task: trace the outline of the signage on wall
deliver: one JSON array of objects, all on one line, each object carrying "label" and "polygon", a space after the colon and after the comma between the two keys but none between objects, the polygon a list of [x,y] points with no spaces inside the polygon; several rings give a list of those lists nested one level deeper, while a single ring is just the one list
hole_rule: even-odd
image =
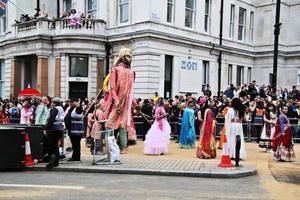
[{"label": "signage on wall", "polygon": [[197,71],[198,67],[198,63],[196,61],[188,60],[181,60],[181,69],[186,70]]},{"label": "signage on wall", "polygon": [[135,43],[135,46],[138,47],[147,47],[148,46],[148,42],[146,41],[139,41]]},{"label": "signage on wall", "polygon": [[155,13],[152,13],[151,15],[151,19],[155,21],[160,21],[160,17],[159,14]]},{"label": "signage on wall", "polygon": [[179,92],[181,93],[185,93],[189,92],[194,93],[199,93],[201,90],[201,70],[202,62],[199,61],[201,60],[194,60],[187,58],[179,58],[178,63],[174,66],[178,66],[179,76]]}]

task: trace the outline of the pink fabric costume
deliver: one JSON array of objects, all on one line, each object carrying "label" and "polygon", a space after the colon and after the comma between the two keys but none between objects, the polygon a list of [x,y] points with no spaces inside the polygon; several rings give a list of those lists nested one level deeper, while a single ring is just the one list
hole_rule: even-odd
[{"label": "pink fabric costume", "polygon": [[146,139],[144,143],[144,152],[145,154],[156,155],[164,154],[168,152],[168,145],[170,142],[170,138],[171,128],[165,117],[160,117],[165,114],[165,111],[163,107],[160,106],[156,108],[155,113],[155,120],[151,127],[146,136]]},{"label": "pink fabric costume", "polygon": [[102,124],[100,122],[105,119],[104,114],[102,110],[98,108],[96,111],[95,116],[95,122],[92,127],[91,133],[90,134],[93,139],[95,137],[95,133],[100,131],[102,127]]},{"label": "pink fabric costume", "polygon": [[[133,99],[133,92],[134,72],[130,68],[130,67],[122,63],[120,63],[112,69],[110,80],[110,88],[109,96],[106,102],[105,109],[106,107],[105,117],[110,121],[105,124],[109,128],[116,129],[123,128],[130,132],[131,110]],[[117,103],[120,105],[117,107]]]},{"label": "pink fabric costume", "polygon": [[131,116],[130,125],[130,131],[128,133],[128,140],[131,141],[137,141],[136,129],[135,128],[134,122],[132,117]]}]

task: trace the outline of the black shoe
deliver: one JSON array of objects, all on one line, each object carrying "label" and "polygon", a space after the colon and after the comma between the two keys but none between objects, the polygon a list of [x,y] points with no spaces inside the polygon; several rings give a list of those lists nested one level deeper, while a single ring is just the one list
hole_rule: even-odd
[{"label": "black shoe", "polygon": [[66,150],[67,152],[71,152],[72,151],[72,147],[67,147]]},{"label": "black shoe", "polygon": [[56,160],[56,154],[55,156],[54,154],[50,156],[49,162],[46,166],[47,169],[50,169],[54,167],[58,166],[58,164]]}]

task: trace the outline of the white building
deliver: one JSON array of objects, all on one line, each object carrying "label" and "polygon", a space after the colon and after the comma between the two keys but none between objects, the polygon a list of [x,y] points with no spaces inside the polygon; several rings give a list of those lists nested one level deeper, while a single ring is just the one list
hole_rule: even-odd
[{"label": "white building", "polygon": [[[132,66],[136,73],[135,88],[135,96],[143,98],[149,97],[157,90],[161,96],[172,97],[176,94],[190,92],[201,95],[202,85],[209,83],[215,95],[217,91],[218,75],[218,51],[223,50],[221,85],[223,90],[231,83],[238,85],[250,82],[253,78],[260,84],[269,84],[269,79],[273,69],[273,53],[275,13],[276,1],[272,0],[224,0],[223,35],[223,47],[219,46],[220,14],[221,0],[59,0],[40,0],[40,7],[42,11],[48,13],[50,19],[56,18],[72,8],[76,9],[79,13],[89,13],[96,19],[93,23],[89,22],[88,27],[74,28],[68,28],[64,20],[53,21],[43,18],[20,24],[16,23],[22,13],[21,9],[30,15],[35,15],[36,0],[10,0],[18,6],[8,3],[7,14],[0,19],[1,96],[5,98],[17,95],[20,90],[27,87],[29,83],[43,93],[52,96],[60,96],[65,99],[71,97],[94,97],[101,86],[107,64],[111,67],[113,59],[122,45],[133,49],[134,59]],[[300,0],[282,0],[281,9],[281,29],[279,43],[278,74],[277,87],[289,87],[300,84]]]}]

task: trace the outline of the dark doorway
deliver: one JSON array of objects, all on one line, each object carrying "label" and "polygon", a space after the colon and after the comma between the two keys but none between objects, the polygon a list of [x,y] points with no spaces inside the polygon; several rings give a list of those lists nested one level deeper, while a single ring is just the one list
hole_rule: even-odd
[{"label": "dark doorway", "polygon": [[173,56],[167,55],[165,57],[165,72],[164,89],[164,98],[171,98],[172,96],[172,76],[173,60]]},{"label": "dark doorway", "polygon": [[87,97],[88,83],[86,82],[69,82],[69,98],[72,98],[81,99],[82,101],[86,99]]}]

